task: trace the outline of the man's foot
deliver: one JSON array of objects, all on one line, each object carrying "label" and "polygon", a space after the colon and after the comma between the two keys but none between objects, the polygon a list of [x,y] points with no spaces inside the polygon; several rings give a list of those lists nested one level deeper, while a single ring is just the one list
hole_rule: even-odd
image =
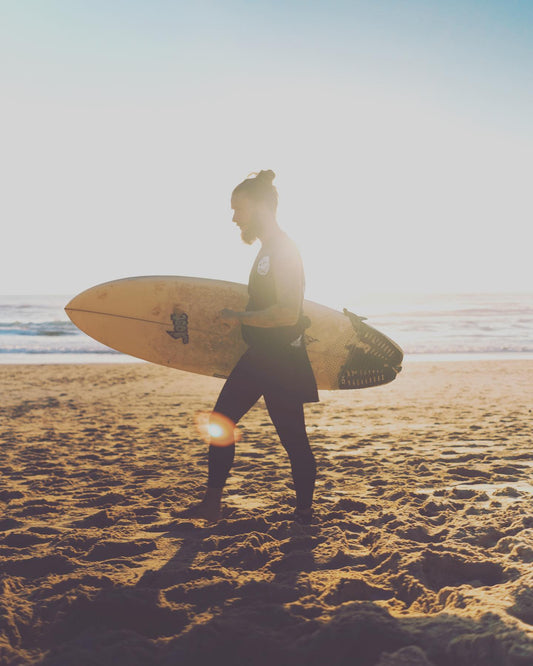
[{"label": "man's foot", "polygon": [[222,489],[214,488],[208,488],[204,497],[200,503],[191,506],[175,514],[176,516],[184,518],[203,519],[212,522],[217,522],[221,516],[221,503]]},{"label": "man's foot", "polygon": [[216,522],[220,519],[221,513],[220,507],[216,507],[210,506],[203,501],[176,513],[174,515],[181,518],[202,519],[212,522]]},{"label": "man's foot", "polygon": [[293,518],[294,522],[301,524],[307,525],[311,523],[313,519],[313,509],[310,507],[305,509],[301,508],[296,508],[293,514]]}]

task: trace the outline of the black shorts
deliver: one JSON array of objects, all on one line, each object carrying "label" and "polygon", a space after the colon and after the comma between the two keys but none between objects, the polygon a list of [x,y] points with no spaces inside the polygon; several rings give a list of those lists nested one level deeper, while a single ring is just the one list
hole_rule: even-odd
[{"label": "black shorts", "polygon": [[319,401],[317,386],[305,346],[295,347],[286,345],[281,348],[273,349],[260,349],[252,346],[247,350],[238,362],[231,374],[260,387],[262,394],[276,394],[291,402],[299,402],[303,403]]}]

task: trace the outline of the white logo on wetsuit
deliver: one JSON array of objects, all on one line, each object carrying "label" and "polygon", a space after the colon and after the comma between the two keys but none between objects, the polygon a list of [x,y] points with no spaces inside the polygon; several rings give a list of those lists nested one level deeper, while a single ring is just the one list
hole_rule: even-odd
[{"label": "white logo on wetsuit", "polygon": [[267,275],[270,269],[270,257],[268,256],[264,256],[259,260],[257,268],[257,273],[262,276],[263,276]]}]

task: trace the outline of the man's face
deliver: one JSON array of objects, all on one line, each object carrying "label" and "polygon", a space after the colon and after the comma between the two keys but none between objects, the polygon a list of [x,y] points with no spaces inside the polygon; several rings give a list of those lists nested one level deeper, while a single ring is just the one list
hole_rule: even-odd
[{"label": "man's face", "polygon": [[241,237],[244,242],[251,245],[257,239],[260,232],[260,222],[256,203],[251,199],[241,193],[237,193],[232,196],[231,205],[234,212],[232,220],[241,230]]}]

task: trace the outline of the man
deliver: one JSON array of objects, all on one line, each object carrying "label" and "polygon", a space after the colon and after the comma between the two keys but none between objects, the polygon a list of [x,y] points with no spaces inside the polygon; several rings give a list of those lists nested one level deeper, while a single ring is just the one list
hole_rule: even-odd
[{"label": "man", "polygon": [[261,171],[252,178],[246,178],[232,193],[233,222],[240,228],[243,241],[250,244],[259,239],[262,245],[251,271],[248,288],[249,301],[245,311],[239,312],[225,309],[220,313],[223,319],[241,325],[243,338],[249,347],[225,382],[210,419],[211,436],[207,490],[201,503],[187,510],[186,515],[216,521],[220,516],[222,492],[233,462],[235,450],[234,427],[262,395],[280,439],[289,456],[296,495],[296,509],[292,517],[301,524],[312,521],[312,503],[316,473],[316,464],[306,433],[303,403],[318,401],[317,388],[305,347],[304,331],[309,322],[302,313],[305,282],[301,258],[295,245],[279,227],[276,218],[278,195],[272,181],[276,175],[271,171]]}]

